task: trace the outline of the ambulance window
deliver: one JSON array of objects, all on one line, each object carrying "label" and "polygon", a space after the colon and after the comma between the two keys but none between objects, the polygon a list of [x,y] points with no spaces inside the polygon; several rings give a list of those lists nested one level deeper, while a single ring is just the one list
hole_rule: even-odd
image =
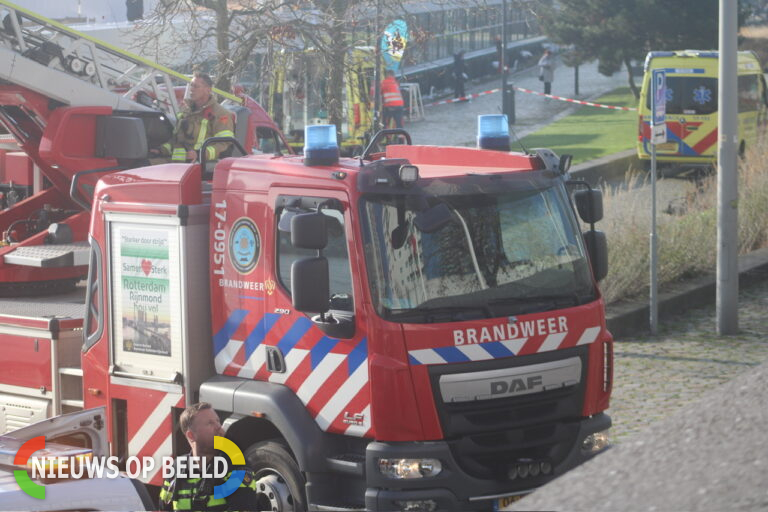
[{"label": "ambulance window", "polygon": [[[337,310],[353,311],[353,296],[349,257],[343,211],[323,207],[322,212],[327,216],[328,238],[328,243],[322,254],[328,259],[329,267],[331,301],[330,308]],[[290,296],[291,286],[291,266],[293,262],[303,258],[316,256],[317,251],[313,250],[295,248],[291,243],[288,218],[296,213],[297,208],[292,206],[283,207],[279,205],[276,210],[277,228],[277,273],[281,283]],[[291,198],[281,198],[280,203],[285,204],[291,204]]]},{"label": "ambulance window", "polygon": [[738,108],[739,112],[749,112],[758,110],[760,105],[760,96],[757,75],[742,75],[738,77]]},{"label": "ambulance window", "polygon": [[[672,76],[668,75],[666,79],[667,96],[666,109],[666,114],[699,115],[708,115],[717,112],[718,106],[718,82],[716,78],[709,77],[679,76]],[[651,109],[651,87],[646,100],[647,108]]]}]

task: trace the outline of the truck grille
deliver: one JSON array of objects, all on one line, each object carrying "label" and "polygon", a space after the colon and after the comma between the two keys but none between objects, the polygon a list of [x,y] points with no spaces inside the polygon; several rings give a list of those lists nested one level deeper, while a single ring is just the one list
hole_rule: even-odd
[{"label": "truck grille", "polygon": [[[555,467],[568,455],[577,435],[582,408],[587,365],[588,347],[575,347],[568,349],[526,356],[451,365],[437,365],[430,367],[430,377],[443,432],[454,457],[465,472],[477,478],[507,480],[508,469],[520,460],[546,461]],[[439,382],[442,375],[473,372],[480,373],[501,369],[526,366],[578,357],[581,361],[581,376],[577,384],[520,396],[459,402],[446,402],[442,399]]]}]

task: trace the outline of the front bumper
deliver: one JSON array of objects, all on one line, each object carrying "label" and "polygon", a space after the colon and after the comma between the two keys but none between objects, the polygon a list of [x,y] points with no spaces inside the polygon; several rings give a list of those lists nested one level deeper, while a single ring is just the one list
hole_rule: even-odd
[{"label": "front bumper", "polygon": [[[414,508],[422,501],[425,508],[413,510],[466,511],[492,510],[496,499],[507,496],[527,493],[571,469],[596,454],[584,454],[581,448],[584,440],[588,435],[608,429],[611,425],[610,417],[602,413],[579,422],[576,440],[566,458],[554,468],[551,474],[530,479],[530,487],[521,479],[511,480],[504,474],[493,480],[478,479],[466,473],[455,459],[448,444],[444,441],[404,443],[373,442],[368,445],[366,455],[367,488],[365,498],[366,509],[370,511],[402,511],[409,502]],[[377,460],[381,458],[432,458],[441,460],[443,470],[435,477],[407,480],[398,480],[385,477],[379,470]]]}]

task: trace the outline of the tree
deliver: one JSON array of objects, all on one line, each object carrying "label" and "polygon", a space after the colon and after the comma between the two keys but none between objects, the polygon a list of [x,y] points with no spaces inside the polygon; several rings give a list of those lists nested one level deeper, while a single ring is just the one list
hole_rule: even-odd
[{"label": "tree", "polygon": [[293,2],[289,0],[242,0],[235,2],[224,0],[161,0],[139,25],[141,30],[135,44],[144,54],[154,55],[157,61],[166,63],[171,56],[184,52],[189,55],[188,62],[190,66],[211,58],[216,62],[213,72],[216,78],[216,87],[229,91],[234,76],[247,65],[255,48],[268,38],[268,26],[263,23],[264,19]]},{"label": "tree", "polygon": [[[170,49],[184,49],[190,53],[189,65],[198,64],[203,60],[214,58],[216,64],[213,71],[218,88],[228,91],[235,76],[249,65],[255,50],[265,51],[269,46],[291,50],[313,50],[326,72],[325,99],[329,122],[340,128],[343,120],[343,94],[345,57],[354,46],[374,44],[372,38],[377,9],[377,1],[321,0],[161,0],[142,23],[143,29],[138,46],[143,53],[156,55],[156,60],[162,61]],[[390,12],[400,6],[399,2],[389,2],[386,7]],[[178,31],[179,24],[185,28]]]},{"label": "tree", "polygon": [[543,31],[553,42],[566,45],[574,45],[582,56],[598,60],[598,70],[605,75],[610,75],[624,67],[628,74],[628,84],[635,97],[640,98],[631,70],[633,60],[641,62],[649,51],[675,50],[692,48],[701,49],[717,49],[718,33],[718,0],[556,0],[539,0],[535,6]]}]

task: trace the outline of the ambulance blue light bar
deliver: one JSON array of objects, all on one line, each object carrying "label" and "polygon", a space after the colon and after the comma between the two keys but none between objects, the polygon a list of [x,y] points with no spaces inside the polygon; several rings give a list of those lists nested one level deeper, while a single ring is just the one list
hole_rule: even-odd
[{"label": "ambulance blue light bar", "polygon": [[484,149],[503,151],[510,151],[509,127],[507,115],[502,114],[495,114],[491,115],[482,115],[478,116],[478,121],[477,144],[479,148]]},{"label": "ambulance blue light bar", "polygon": [[332,165],[339,161],[339,149],[337,141],[336,129],[335,125],[310,125],[305,127],[304,163],[309,166],[322,165]]}]

